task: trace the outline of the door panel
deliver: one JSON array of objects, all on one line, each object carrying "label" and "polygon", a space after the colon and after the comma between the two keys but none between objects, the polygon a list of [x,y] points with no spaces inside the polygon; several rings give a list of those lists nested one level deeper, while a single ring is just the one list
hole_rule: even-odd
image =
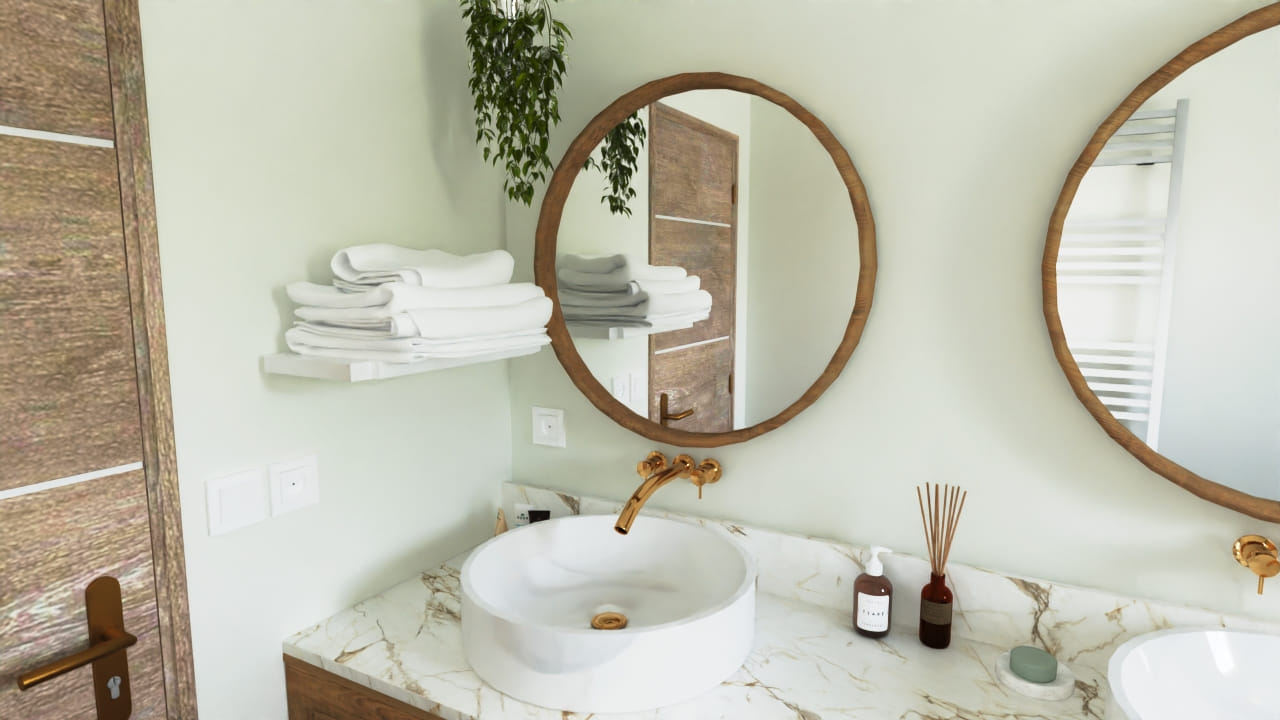
[{"label": "door panel", "polygon": [[108,149],[0,135],[0,186],[5,190],[0,217],[0,410],[8,421],[0,424],[1,490],[131,463],[141,460],[140,425],[115,153]]},{"label": "door panel", "polygon": [[659,142],[651,142],[651,173],[661,175],[661,181],[652,183],[651,203],[655,214],[666,215],[727,224],[734,221],[733,183],[737,173],[737,137],[717,127],[657,102],[651,112],[651,125],[656,135],[660,135]]},{"label": "door panel", "polygon": [[655,219],[651,239],[651,262],[656,265],[678,265],[699,276],[701,288],[711,294],[713,302],[709,318],[687,329],[663,332],[652,336],[655,351],[691,343],[734,335],[734,322],[735,280],[732,228]]},{"label": "door panel", "polygon": [[732,347],[727,340],[677,349],[657,356],[662,362],[654,364],[650,394],[651,419],[658,423],[659,393],[666,392],[669,396],[669,411],[674,414],[691,408],[696,411],[688,418],[667,421],[667,427],[698,432],[720,432],[732,430],[732,404],[728,384],[728,371],[713,373],[711,368],[732,368]]},{"label": "door panel", "polygon": [[106,139],[114,137],[102,0],[6,0],[0,3],[0,125]]},{"label": "door panel", "polygon": [[[161,680],[150,534],[143,471],[137,470],[0,500],[0,640],[0,718],[60,718],[67,708],[42,703],[52,697],[76,707],[94,708],[91,673],[87,667],[27,691],[17,690],[16,675],[88,646],[83,590],[98,575],[110,575],[120,580],[126,629],[140,639],[128,652],[133,690],[134,718],[163,717],[164,695]],[[145,708],[159,709],[160,714],[139,714]]]}]

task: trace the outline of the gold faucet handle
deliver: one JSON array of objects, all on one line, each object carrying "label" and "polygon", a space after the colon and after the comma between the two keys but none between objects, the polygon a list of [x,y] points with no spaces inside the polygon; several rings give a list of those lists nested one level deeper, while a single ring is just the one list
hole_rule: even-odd
[{"label": "gold faucet handle", "polygon": [[705,484],[712,484],[718,481],[722,475],[722,468],[719,462],[711,458],[707,458],[694,469],[690,473],[691,479],[693,483],[698,489],[698,498],[702,500],[702,489]]},{"label": "gold faucet handle", "polygon": [[1263,594],[1264,583],[1266,578],[1273,577],[1280,574],[1280,562],[1276,545],[1266,538],[1258,535],[1246,535],[1236,540],[1233,546],[1233,554],[1239,563],[1248,568],[1259,578],[1258,585],[1258,594]]},{"label": "gold faucet handle", "polygon": [[647,478],[657,472],[661,471],[667,467],[667,457],[662,453],[656,450],[649,453],[647,457],[638,463],[636,469],[638,474],[643,478]]}]

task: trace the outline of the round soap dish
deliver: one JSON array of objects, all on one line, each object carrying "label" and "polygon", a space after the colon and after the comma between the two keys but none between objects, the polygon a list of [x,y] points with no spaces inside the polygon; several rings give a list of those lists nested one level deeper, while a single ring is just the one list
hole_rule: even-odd
[{"label": "round soap dish", "polygon": [[1019,694],[1037,699],[1059,701],[1068,699],[1075,691],[1075,677],[1071,670],[1062,662],[1058,662],[1056,679],[1048,683],[1038,683],[1025,680],[1014,673],[1010,665],[1010,654],[1007,650],[995,662],[996,676],[1002,685]]}]

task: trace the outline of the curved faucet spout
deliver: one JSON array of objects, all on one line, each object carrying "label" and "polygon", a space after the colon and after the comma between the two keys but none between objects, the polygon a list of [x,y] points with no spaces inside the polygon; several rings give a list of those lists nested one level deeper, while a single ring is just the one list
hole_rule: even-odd
[{"label": "curved faucet spout", "polygon": [[643,482],[631,496],[624,506],[615,525],[616,532],[624,535],[628,534],[635,519],[643,506],[653,493],[676,478],[687,475],[694,469],[693,459],[686,454],[676,456],[669,467],[661,467],[647,476]]}]

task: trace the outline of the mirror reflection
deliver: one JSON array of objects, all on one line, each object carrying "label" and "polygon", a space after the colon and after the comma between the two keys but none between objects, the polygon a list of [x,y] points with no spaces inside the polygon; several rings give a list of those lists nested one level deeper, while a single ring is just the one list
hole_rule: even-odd
[{"label": "mirror reflection", "polygon": [[671,428],[708,433],[741,429],[771,418],[799,399],[822,373],[842,340],[853,310],[859,275],[858,230],[848,190],[829,154],[807,127],[784,109],[752,94],[716,89],[672,94],[636,113],[645,130],[631,183],[630,214],[611,212],[608,195],[614,194],[605,174],[589,167],[578,174],[565,204],[556,243],[558,300],[574,345],[596,380],[634,413]]},{"label": "mirror reflection", "polygon": [[1280,343],[1280,167],[1280,28],[1250,36],[1194,65],[1150,99],[1114,136],[1084,177],[1066,219],[1057,262],[1058,309],[1069,348],[1093,392],[1120,422],[1151,448],[1197,474],[1255,496],[1280,500],[1280,388],[1276,371]]}]

